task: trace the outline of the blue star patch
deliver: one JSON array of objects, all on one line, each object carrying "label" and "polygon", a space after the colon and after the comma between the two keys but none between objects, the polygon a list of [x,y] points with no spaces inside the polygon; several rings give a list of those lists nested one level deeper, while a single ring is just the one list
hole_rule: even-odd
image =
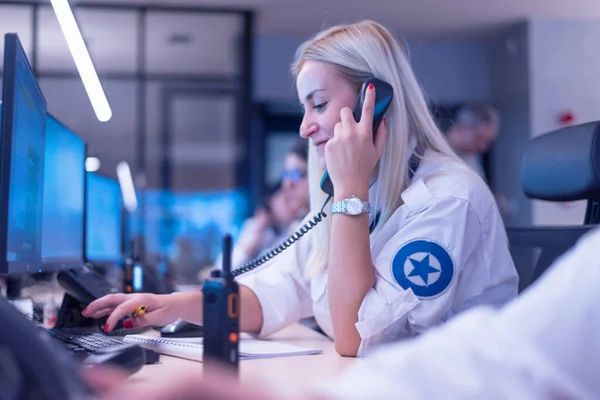
[{"label": "blue star patch", "polygon": [[446,290],[452,281],[454,274],[454,264],[450,255],[443,247],[436,243],[426,240],[416,240],[406,244],[397,252],[392,261],[392,274],[397,283],[405,290],[412,289],[416,296],[424,298],[430,298],[438,296]]}]

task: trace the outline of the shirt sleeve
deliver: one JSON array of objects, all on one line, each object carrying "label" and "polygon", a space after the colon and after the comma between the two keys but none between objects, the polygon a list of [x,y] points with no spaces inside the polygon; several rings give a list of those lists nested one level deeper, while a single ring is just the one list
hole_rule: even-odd
[{"label": "shirt sleeve", "polygon": [[418,338],[389,345],[375,351],[370,357],[360,360],[333,382],[316,389],[315,393],[331,399],[430,399],[434,398],[463,399],[595,399],[600,391],[600,382],[597,378],[600,362],[600,310],[595,301],[600,283],[600,263],[594,255],[600,245],[600,231],[596,231],[555,263],[553,267],[517,300],[500,310],[489,307],[480,307],[464,313],[443,326],[437,327]]},{"label": "shirt sleeve", "polygon": [[307,234],[294,244],[256,270],[241,276],[236,280],[239,284],[252,290],[258,298],[263,314],[263,325],[258,337],[269,335],[304,318],[312,315],[312,302],[308,280],[303,274],[310,242],[310,235]]},{"label": "shirt sleeve", "polygon": [[[377,276],[375,285],[366,295],[360,307],[356,327],[362,339],[358,354],[365,355],[372,347],[381,343],[417,335],[451,316],[451,309],[456,302],[476,298],[484,289],[487,283],[486,262],[481,246],[482,228],[477,214],[466,200],[450,197],[440,198],[431,198],[423,209],[408,215],[404,221],[388,221],[374,241],[373,247],[381,237],[389,238],[381,248],[374,261]],[[479,272],[470,271],[479,268]]]}]

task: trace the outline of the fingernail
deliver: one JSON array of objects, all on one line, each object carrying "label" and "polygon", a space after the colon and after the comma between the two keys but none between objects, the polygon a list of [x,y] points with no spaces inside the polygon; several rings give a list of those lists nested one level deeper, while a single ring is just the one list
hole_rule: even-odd
[{"label": "fingernail", "polygon": [[104,328],[104,332],[107,333],[109,332],[110,328],[108,324],[105,324]]},{"label": "fingernail", "polygon": [[129,329],[133,328],[133,324],[131,320],[128,319],[123,322],[123,327],[127,329]]},{"label": "fingernail", "polygon": [[384,126],[387,126],[387,118],[385,117],[384,116],[383,121]]},{"label": "fingernail", "polygon": [[83,314],[84,316],[87,311],[87,308],[84,308],[81,312],[82,316]]},{"label": "fingernail", "polygon": [[374,87],[374,86],[371,82],[368,86],[368,89],[373,89]]}]

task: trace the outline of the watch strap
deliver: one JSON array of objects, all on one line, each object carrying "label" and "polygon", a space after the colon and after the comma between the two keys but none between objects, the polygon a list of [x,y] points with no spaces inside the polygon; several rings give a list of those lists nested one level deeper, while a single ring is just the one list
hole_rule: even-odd
[{"label": "watch strap", "polygon": [[357,199],[361,201],[362,205],[362,210],[358,215],[365,213],[370,213],[371,210],[370,203],[361,199],[356,196],[352,196],[348,198],[338,202],[334,202],[331,206],[331,214],[340,213],[347,213],[347,204],[348,200],[353,199]]}]

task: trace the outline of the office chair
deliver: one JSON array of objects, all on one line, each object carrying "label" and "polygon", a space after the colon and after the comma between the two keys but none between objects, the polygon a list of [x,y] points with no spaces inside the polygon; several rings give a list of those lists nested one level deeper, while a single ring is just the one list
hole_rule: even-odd
[{"label": "office chair", "polygon": [[579,238],[595,227],[600,221],[600,121],[560,129],[532,139],[524,153],[521,179],[524,192],[528,198],[540,200],[561,202],[568,201],[587,200],[587,207],[583,225],[572,226],[506,227],[512,255],[520,278],[519,291],[523,291],[543,274],[550,265],[577,242]]}]

